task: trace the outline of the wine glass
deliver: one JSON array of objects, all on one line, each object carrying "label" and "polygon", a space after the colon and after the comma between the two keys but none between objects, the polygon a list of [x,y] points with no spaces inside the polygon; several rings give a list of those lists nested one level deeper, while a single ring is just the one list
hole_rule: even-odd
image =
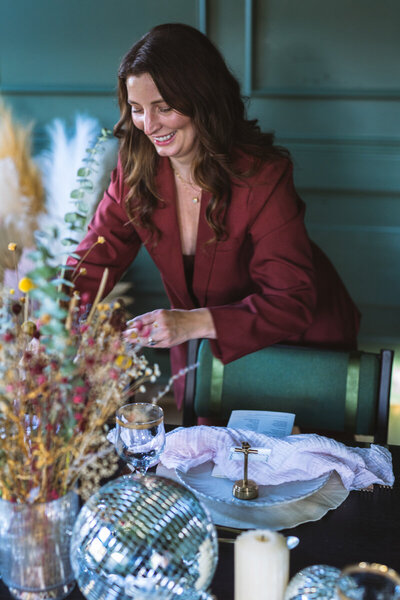
[{"label": "wine glass", "polygon": [[400,600],[400,576],[393,570],[384,565],[374,563],[373,564],[363,562],[356,565],[352,565],[345,568],[341,573],[336,586],[337,596],[340,600]]},{"label": "wine glass", "polygon": [[118,409],[116,413],[116,450],[118,454],[123,460],[127,462],[132,471],[138,472],[141,476],[145,475],[150,465],[156,463],[164,447],[165,443],[164,415],[161,407],[150,403],[131,403],[123,406]]}]

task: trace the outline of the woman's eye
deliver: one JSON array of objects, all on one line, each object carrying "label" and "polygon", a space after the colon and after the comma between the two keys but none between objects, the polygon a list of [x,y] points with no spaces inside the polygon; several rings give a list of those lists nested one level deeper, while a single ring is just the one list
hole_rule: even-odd
[{"label": "woman's eye", "polygon": [[169,107],[160,108],[162,107],[159,108],[160,112],[165,113],[170,112],[172,109]]},{"label": "woman's eye", "polygon": [[138,113],[142,112],[141,111],[141,109],[140,108],[136,108],[133,106],[131,106],[131,112],[135,114]]}]

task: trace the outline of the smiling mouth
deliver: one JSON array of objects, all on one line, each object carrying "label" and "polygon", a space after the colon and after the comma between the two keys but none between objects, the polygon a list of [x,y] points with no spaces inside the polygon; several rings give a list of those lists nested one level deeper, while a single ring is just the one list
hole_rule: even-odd
[{"label": "smiling mouth", "polygon": [[168,142],[175,136],[176,132],[176,131],[173,132],[164,136],[158,136],[153,138],[155,144],[163,144]]}]

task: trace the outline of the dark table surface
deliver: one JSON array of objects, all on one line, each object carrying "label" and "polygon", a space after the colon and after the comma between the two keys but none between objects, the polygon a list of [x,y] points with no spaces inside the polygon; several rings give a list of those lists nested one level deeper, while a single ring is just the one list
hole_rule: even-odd
[{"label": "dark table surface", "polygon": [[[291,576],[302,568],[314,564],[328,564],[339,568],[362,561],[385,564],[400,572],[400,446],[390,446],[396,480],[393,489],[375,487],[373,492],[351,492],[346,500],[337,509],[330,511],[320,520],[303,524],[294,528],[282,531],[283,534],[299,536],[300,544],[290,552],[290,570]],[[219,600],[233,600],[233,544],[221,543],[219,547],[219,560],[212,586],[212,590]],[[5,585],[0,581],[0,600],[5,600],[11,597]],[[68,598],[72,600],[82,600],[83,596],[76,587]],[[224,531],[221,535],[226,538],[230,536]]]}]

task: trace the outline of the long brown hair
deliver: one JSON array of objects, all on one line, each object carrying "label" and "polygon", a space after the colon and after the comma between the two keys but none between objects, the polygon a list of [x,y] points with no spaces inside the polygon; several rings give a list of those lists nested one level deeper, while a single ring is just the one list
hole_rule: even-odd
[{"label": "long brown hair", "polygon": [[274,134],[261,132],[256,120],[248,120],[238,81],[230,72],[221,54],[208,38],[195,28],[182,24],[161,24],[153,28],[134,45],[123,58],[118,73],[118,94],[121,117],[114,129],[114,135],[120,139],[120,154],[126,183],[129,189],[126,199],[126,206],[129,216],[152,233],[157,232],[152,220],[152,213],[160,201],[155,188],[155,177],[158,161],[157,152],[145,134],[133,125],[130,106],[127,101],[126,78],[131,75],[150,74],[163,99],[170,107],[192,119],[199,141],[199,149],[192,169],[194,180],[204,189],[212,193],[212,199],[206,213],[207,220],[217,239],[224,237],[225,229],[222,216],[231,196],[231,178],[245,178],[250,172],[238,173],[234,166],[236,151],[242,151],[253,158],[253,173],[266,160],[289,154],[285,150],[274,145]]}]

